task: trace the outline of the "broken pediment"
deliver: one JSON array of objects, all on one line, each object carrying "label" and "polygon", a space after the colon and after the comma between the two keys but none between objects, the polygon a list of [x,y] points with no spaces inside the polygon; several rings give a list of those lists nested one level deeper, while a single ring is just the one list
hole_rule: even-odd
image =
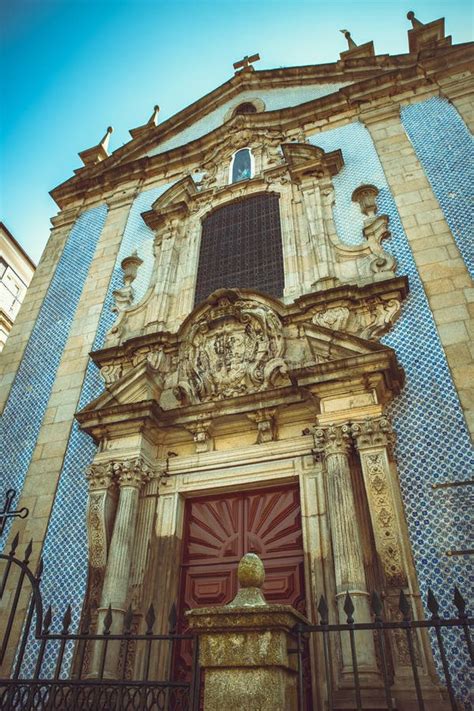
[{"label": "broken pediment", "polygon": [[86,407],[83,411],[100,410],[119,405],[129,405],[140,402],[153,400],[159,403],[163,389],[163,376],[156,367],[160,358],[160,354],[150,354],[143,360],[125,371],[120,363],[104,366],[101,370],[101,375],[104,381],[106,389],[100,396]]},{"label": "broken pediment", "polygon": [[386,294],[385,299],[380,295],[384,285],[372,287],[373,294],[369,295],[369,289],[334,289],[333,305],[316,294],[285,307],[279,300],[248,289],[220,289],[212,294],[187,317],[176,334],[161,332],[131,339],[120,346],[106,349],[92,354],[106,385],[106,391],[89,407],[98,408],[155,400],[165,410],[227,400],[294,386],[300,372],[310,373],[316,384],[320,367],[330,363],[334,373],[357,365],[358,373],[363,372],[364,359],[372,359],[392,351],[378,343],[361,338],[355,334],[386,330],[398,311],[401,297],[406,291],[406,281],[399,279]]}]

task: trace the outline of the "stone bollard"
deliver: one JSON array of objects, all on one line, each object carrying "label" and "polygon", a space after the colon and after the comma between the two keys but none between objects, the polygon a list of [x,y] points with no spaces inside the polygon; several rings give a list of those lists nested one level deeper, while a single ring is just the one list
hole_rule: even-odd
[{"label": "stone bollard", "polygon": [[299,622],[307,623],[306,619],[290,605],[267,604],[261,590],[265,576],[263,563],[257,555],[248,552],[241,560],[238,569],[239,590],[233,601],[227,606],[196,609],[187,613],[188,622],[192,631],[199,636],[199,659],[204,687],[204,711],[221,711],[225,709],[245,709],[249,711],[297,711],[297,655],[288,653],[290,648],[295,648],[297,642],[290,635],[291,629]]}]

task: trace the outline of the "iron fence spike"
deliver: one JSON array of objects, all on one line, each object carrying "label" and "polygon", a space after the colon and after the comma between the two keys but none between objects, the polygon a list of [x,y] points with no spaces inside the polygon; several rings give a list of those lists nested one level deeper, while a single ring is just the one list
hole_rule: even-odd
[{"label": "iron fence spike", "polygon": [[36,577],[37,581],[40,581],[43,571],[44,567],[44,561],[42,556],[39,560],[39,561],[35,577]]},{"label": "iron fence spike", "polygon": [[374,614],[377,621],[381,621],[382,619],[383,607],[382,602],[380,596],[377,591],[373,591],[371,597],[371,603]]},{"label": "iron fence spike", "polygon": [[131,604],[130,604],[125,615],[124,620],[123,630],[125,634],[130,633],[133,620],[133,614]]},{"label": "iron fence spike", "polygon": [[327,624],[328,622],[328,607],[324,595],[321,595],[317,609],[321,619],[321,624]]},{"label": "iron fence spike", "polygon": [[177,614],[176,607],[174,601],[171,607],[168,619],[169,627],[169,633],[172,634],[176,631],[177,618]]},{"label": "iron fence spike", "polygon": [[104,620],[104,634],[108,634],[110,632],[110,628],[112,623],[112,610],[111,605],[110,603],[106,614]]},{"label": "iron fence spike", "polygon": [[354,620],[353,618],[353,614],[355,609],[350,595],[348,591],[347,590],[344,604],[344,608],[343,608],[347,616],[347,622],[348,624],[352,624]]},{"label": "iron fence spike", "polygon": [[67,607],[63,616],[62,625],[63,623],[63,628],[61,634],[65,635],[68,634],[68,630],[71,623],[72,619],[71,605],[69,604]]},{"label": "iron fence spike", "polygon": [[427,606],[429,610],[432,614],[432,617],[435,618],[439,617],[438,613],[439,611],[439,604],[431,588],[428,588],[427,601]]},{"label": "iron fence spike", "polygon": [[460,617],[464,617],[466,614],[466,602],[464,599],[457,586],[455,586],[454,589],[453,601],[458,611]]},{"label": "iron fence spike", "polygon": [[49,628],[52,622],[52,609],[51,605],[49,605],[46,612],[44,619],[43,628],[43,634],[47,634],[49,632]]},{"label": "iron fence spike", "polygon": [[91,620],[91,616],[90,609],[91,608],[87,607],[82,623],[82,634],[88,634],[90,630]]},{"label": "iron fence spike", "polygon": [[25,550],[24,557],[24,563],[28,563],[32,552],[33,546],[33,541],[31,538]]},{"label": "iron fence spike", "polygon": [[410,606],[407,598],[403,590],[401,588],[399,599],[399,608],[405,620],[410,620]]},{"label": "iron fence spike", "polygon": [[12,541],[11,547],[9,555],[13,557],[14,555],[19,542],[19,532],[17,532]]},{"label": "iron fence spike", "polygon": [[148,634],[152,634],[153,632],[153,628],[156,618],[153,603],[151,603],[148,609],[145,620],[147,625],[147,628],[146,633]]}]

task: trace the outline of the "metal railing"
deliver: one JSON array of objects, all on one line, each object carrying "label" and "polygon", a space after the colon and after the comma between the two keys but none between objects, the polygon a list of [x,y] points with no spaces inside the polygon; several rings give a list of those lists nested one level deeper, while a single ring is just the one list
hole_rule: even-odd
[{"label": "metal railing", "polygon": [[[300,710],[312,708],[305,676],[305,658],[309,639],[312,634],[320,635],[323,650],[324,668],[321,675],[325,679],[318,678],[319,688],[326,688],[325,708],[331,711],[335,702],[334,695],[335,669],[333,646],[330,642],[331,633],[348,636],[351,663],[350,672],[354,707],[359,711],[363,709],[363,687],[357,654],[357,633],[364,631],[373,631],[378,650],[378,667],[383,685],[383,696],[388,711],[396,711],[391,688],[394,682],[392,662],[387,645],[387,635],[396,633],[404,635],[413,683],[413,694],[419,711],[430,711],[428,700],[424,698],[423,686],[420,680],[420,670],[417,649],[416,630],[422,629],[433,630],[450,707],[454,711],[461,711],[464,707],[456,698],[456,691],[448,663],[443,631],[447,628],[456,628],[460,631],[470,662],[474,664],[472,643],[470,629],[474,621],[467,613],[465,600],[455,586],[453,600],[458,616],[447,618],[440,617],[438,601],[432,591],[428,591],[427,606],[432,619],[422,620],[412,620],[410,603],[402,590],[398,601],[401,620],[384,620],[382,599],[377,592],[371,594],[372,622],[358,623],[354,621],[354,605],[350,595],[346,594],[344,605],[346,623],[330,624],[328,606],[324,597],[320,598],[318,609],[320,622],[314,625],[297,624],[294,630],[297,643],[295,651],[298,655],[298,701]],[[348,684],[346,671],[346,698]]]},{"label": "metal railing", "polygon": [[[29,563],[32,552],[32,542],[28,544],[21,560],[15,556],[19,540],[15,536],[9,554],[0,554],[0,560],[4,567],[0,582],[0,602],[8,591],[8,610],[4,613],[3,634],[0,650],[0,665],[4,663],[22,596],[30,596],[20,640],[9,677],[0,679],[0,708],[6,711],[136,711],[194,711],[199,705],[198,639],[188,634],[176,634],[176,613],[173,605],[169,618],[169,634],[154,633],[155,612],[152,604],[145,616],[145,631],[139,634],[133,630],[134,614],[130,606],[124,617],[122,631],[118,634],[114,630],[112,610],[110,606],[105,614],[100,632],[96,632],[89,615],[85,615],[77,632],[71,632],[72,613],[69,605],[62,616],[59,631],[52,631],[54,621],[51,605],[44,613],[40,587],[43,565],[41,560],[35,574],[30,570]],[[173,679],[174,660],[182,643],[190,647],[193,661],[190,678]],[[156,669],[165,667],[168,671],[165,679],[155,679]],[[165,664],[155,663],[158,658],[168,660]],[[18,576],[14,581],[11,577],[15,570]],[[33,647],[26,660],[25,653]]]}]

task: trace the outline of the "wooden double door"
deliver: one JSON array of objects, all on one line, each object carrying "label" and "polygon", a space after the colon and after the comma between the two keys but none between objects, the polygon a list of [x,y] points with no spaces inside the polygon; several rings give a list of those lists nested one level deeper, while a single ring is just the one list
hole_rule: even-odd
[{"label": "wooden double door", "polygon": [[[194,608],[225,605],[235,597],[238,588],[237,567],[242,556],[248,552],[256,553],[263,561],[266,575],[263,590],[267,602],[289,604],[305,614],[304,564],[299,487],[297,485],[195,498],[186,502],[182,561],[180,569],[180,585],[178,611],[179,628],[183,632],[185,628],[184,612]],[[184,676],[191,662],[183,647],[177,665],[178,676]]]}]

